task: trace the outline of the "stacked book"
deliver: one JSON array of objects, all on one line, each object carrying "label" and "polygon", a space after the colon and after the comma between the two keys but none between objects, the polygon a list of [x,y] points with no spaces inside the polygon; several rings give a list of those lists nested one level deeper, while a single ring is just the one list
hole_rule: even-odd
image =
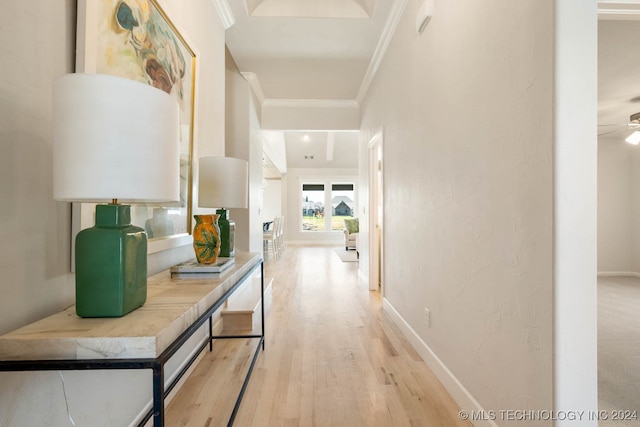
[{"label": "stacked book", "polygon": [[171,267],[170,270],[172,278],[192,278],[196,279],[209,278],[221,278],[235,263],[235,258],[224,258],[220,257],[215,263],[207,264],[201,264],[196,261],[188,261]]}]

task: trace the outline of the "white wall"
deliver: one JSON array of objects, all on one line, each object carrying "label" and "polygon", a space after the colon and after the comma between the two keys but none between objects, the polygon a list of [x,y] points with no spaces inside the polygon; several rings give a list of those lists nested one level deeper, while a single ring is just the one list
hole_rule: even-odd
[{"label": "white wall", "polygon": [[[0,28],[0,61],[3,65],[0,86],[0,131],[2,135],[0,147],[0,193],[3,203],[0,215],[0,264],[4,278],[0,283],[0,333],[4,333],[63,309],[74,302],[74,277],[70,272],[70,207],[68,203],[56,202],[52,198],[51,113],[51,87],[54,77],[74,71],[76,2],[72,0],[54,0],[45,2],[16,2],[3,4],[3,16],[9,17]],[[67,412],[67,404],[77,426],[127,426],[151,398],[151,374],[146,372],[107,371],[64,373],[64,382],[57,372],[31,373],[0,373],[0,425],[6,427],[71,425]],[[177,0],[158,0],[160,4],[197,54],[197,84],[195,141],[194,154],[220,155],[224,153],[224,76],[224,31],[212,2],[208,0],[197,0],[187,3]],[[189,245],[172,250],[156,253],[149,257],[148,270],[150,275],[194,255]]]},{"label": "white wall", "polygon": [[[631,152],[631,174],[630,178],[631,206],[630,230],[631,242],[631,271],[635,273],[640,273],[640,150],[636,147],[629,147]],[[629,145],[625,143],[623,145]]]},{"label": "white wall", "polygon": [[263,143],[258,115],[252,99],[250,98],[249,108],[250,120],[250,148],[249,159],[250,175],[249,206],[247,210],[249,217],[249,244],[246,250],[253,252],[261,252],[263,249],[263,198],[262,188],[263,182],[263,168],[262,164],[263,150]]},{"label": "white wall", "polygon": [[263,221],[271,221],[276,217],[282,215],[282,181],[280,180],[271,179],[266,181],[266,185],[263,189]]},{"label": "white wall", "polygon": [[616,139],[599,139],[598,144],[598,272],[624,272],[639,271],[634,269],[632,259],[634,236],[632,222],[632,210],[635,193],[632,189],[632,164],[634,148],[622,140]]},{"label": "white wall", "polygon": [[226,50],[226,88],[225,101],[227,106],[226,113],[226,146],[225,155],[249,161],[249,197],[247,209],[231,209],[229,215],[236,223],[235,245],[237,250],[241,251],[258,252],[262,251],[262,219],[261,215],[262,197],[262,159],[263,151],[260,125],[249,85],[238,69],[228,50]]},{"label": "white wall", "polygon": [[[309,168],[305,169],[301,168],[290,168],[283,183],[283,189],[286,184],[286,202],[285,225],[285,240],[290,243],[303,244],[303,243],[334,244],[338,245],[344,242],[344,234],[341,232],[305,232],[301,231],[301,184],[303,180],[312,181],[324,182],[328,183],[332,181],[349,182],[358,183],[358,169],[322,168]],[[356,189],[356,200],[359,200],[358,189]]]},{"label": "white wall", "polygon": [[0,131],[2,135],[0,146],[0,193],[3,207],[0,211],[0,265],[3,271],[3,279],[0,283],[0,334],[57,311],[74,301],[74,277],[69,273],[70,257],[70,204],[53,201],[51,180],[52,174],[51,139],[52,80],[74,69],[74,35],[75,2],[71,0],[57,0],[39,6],[16,3],[3,5],[5,16],[12,16],[0,29],[0,59],[3,64],[0,86]]},{"label": "white wall", "polygon": [[[554,87],[553,110],[554,114],[553,193],[554,231],[553,254],[553,388],[554,410],[597,410],[597,206],[597,37],[597,2],[593,0],[559,0],[554,3]],[[598,424],[595,420],[573,423],[565,420],[556,422],[558,427],[574,424],[593,427]]]},{"label": "white wall", "polygon": [[[595,193],[595,165],[588,162],[595,158],[595,137],[582,139],[587,155],[586,168],[573,168],[574,175],[584,179],[587,189],[568,195],[560,213],[577,215],[575,196],[582,197],[585,221],[575,222],[584,228],[584,239],[574,233],[577,257],[567,262],[566,247],[555,249],[554,173],[555,149],[564,147],[565,140],[554,135],[554,121],[567,119],[555,111],[554,75],[554,59],[556,24],[582,35],[563,17],[560,25],[553,2],[500,0],[489,7],[484,3],[455,0],[435,3],[434,16],[421,37],[415,32],[415,16],[421,1],[409,0],[395,35],[361,108],[363,136],[384,128],[384,161],[385,247],[384,286],[385,308],[409,335],[463,408],[483,407],[488,410],[566,407],[566,393],[573,393],[581,405],[595,409],[595,244]],[[584,306],[566,306],[567,300],[555,301],[558,286],[565,287],[578,262],[592,278],[584,281]],[[555,329],[553,312],[561,304],[564,312],[582,320],[584,327],[561,348],[554,341]],[[587,31],[586,50],[579,50],[587,61],[595,57],[595,1],[576,14]],[[595,111],[595,61],[593,73],[570,70],[586,99],[577,110]],[[570,364],[582,353],[583,359],[557,389],[554,376],[567,373],[566,363],[554,370],[554,354],[562,353]],[[431,327],[422,322],[425,306],[431,310]],[[560,274],[553,268],[559,264],[569,267],[569,274]],[[558,179],[564,183],[568,162],[563,163]],[[517,425],[551,425],[551,422],[522,422]],[[566,95],[561,106],[568,107],[574,99]],[[575,2],[567,4],[574,12],[581,10]],[[588,14],[592,13],[593,22],[585,25]],[[583,255],[593,250],[593,258]]]},{"label": "white wall", "polygon": [[320,100],[316,101],[294,100],[267,100],[262,104],[261,115],[262,129],[279,130],[302,130],[306,131],[315,130],[325,131],[329,129],[334,130],[357,130],[359,123],[359,111],[358,104],[354,101],[344,101]]}]

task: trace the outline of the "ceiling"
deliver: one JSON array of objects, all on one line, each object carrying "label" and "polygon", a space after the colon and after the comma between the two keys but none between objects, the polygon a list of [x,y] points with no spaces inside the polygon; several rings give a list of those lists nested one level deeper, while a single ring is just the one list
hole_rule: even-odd
[{"label": "ceiling", "polygon": [[358,132],[287,132],[285,135],[287,162],[289,168],[358,168]]},{"label": "ceiling", "polygon": [[[395,0],[228,0],[227,6],[235,22],[226,31],[226,44],[241,72],[255,74],[265,100],[328,101],[356,100],[373,61]],[[282,151],[286,158],[286,168],[358,168],[357,148],[358,132],[291,132],[282,128]],[[266,178],[277,177],[278,161],[267,154],[265,173]]]},{"label": "ceiling", "polygon": [[[225,5],[229,13],[226,43],[241,72],[255,75],[264,100],[324,101],[349,100],[359,101],[366,88],[367,73],[371,73],[385,35],[385,26],[401,0],[216,0]],[[598,4],[599,13],[598,80],[598,132],[601,136],[622,140],[631,133],[627,126],[630,115],[640,111],[640,71],[640,50],[635,45],[640,38],[640,0],[600,0]],[[277,178],[288,168],[358,168],[357,132],[291,132],[284,128],[279,132],[271,132],[267,142],[264,173],[266,178]]]},{"label": "ceiling", "polygon": [[640,112],[640,49],[636,47],[637,40],[640,40],[640,21],[599,21],[598,69],[598,132],[601,137],[613,138],[623,140],[632,132],[627,126],[631,114]]},{"label": "ceiling", "polygon": [[[230,9],[236,23],[226,30],[226,44],[240,70],[256,74],[266,99],[330,99],[353,100],[356,96],[379,41],[393,0],[229,0]],[[347,17],[335,16],[343,7],[345,13],[357,7],[362,12],[360,17]],[[273,4],[272,16],[254,16],[258,11]],[[318,10],[322,5],[328,17],[309,17],[312,13],[322,15]],[[250,4],[260,4],[249,16]],[[361,4],[370,4],[365,10]]]},{"label": "ceiling", "polygon": [[599,1],[598,43],[598,137],[621,141],[634,131],[628,128],[629,116],[640,111],[640,54],[640,49],[635,45],[640,38],[640,0],[628,0],[623,2],[617,1]]}]

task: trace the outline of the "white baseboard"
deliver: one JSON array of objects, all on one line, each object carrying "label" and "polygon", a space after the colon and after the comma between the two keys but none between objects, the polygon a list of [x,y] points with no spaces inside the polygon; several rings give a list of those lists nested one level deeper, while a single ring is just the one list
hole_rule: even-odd
[{"label": "white baseboard", "polygon": [[[459,406],[461,410],[478,413],[487,413],[471,394],[446,366],[428,346],[417,334],[395,309],[387,299],[383,297],[383,309],[391,318],[414,348],[426,363],[443,385]],[[494,420],[479,420],[472,423],[476,427],[498,427]]]},{"label": "white baseboard", "polygon": [[598,277],[620,277],[624,276],[631,277],[640,277],[640,273],[634,272],[612,271],[600,271],[596,273]]}]

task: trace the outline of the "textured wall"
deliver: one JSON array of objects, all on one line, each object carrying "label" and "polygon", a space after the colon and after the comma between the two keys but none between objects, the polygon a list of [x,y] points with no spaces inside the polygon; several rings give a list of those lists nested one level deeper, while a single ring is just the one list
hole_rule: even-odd
[{"label": "textured wall", "polygon": [[225,155],[249,161],[249,186],[248,205],[246,209],[231,209],[229,214],[236,224],[235,240],[236,250],[243,251],[258,252],[262,251],[262,220],[261,216],[262,198],[262,160],[263,152],[260,126],[249,85],[245,79],[240,73],[227,48],[226,53],[226,76],[225,97],[226,109],[225,126],[226,132]]},{"label": "textured wall", "polygon": [[[370,136],[383,127],[384,145],[385,258],[384,297],[486,410],[552,408],[553,214],[553,53],[554,13],[551,2],[503,0],[491,3],[460,1],[437,2],[433,19],[420,37],[415,30],[415,17],[420,1],[410,1],[362,107],[362,131]],[[431,327],[427,327],[423,321],[423,307],[431,309]]]},{"label": "textured wall", "polygon": [[56,203],[52,196],[51,118],[53,78],[74,70],[74,38],[75,2],[70,0],[57,0],[37,8],[20,3],[3,4],[3,16],[11,16],[0,28],[0,59],[3,65],[0,86],[0,131],[2,135],[0,146],[0,189],[2,200],[0,212],[0,263],[3,273],[0,289],[3,296],[0,300],[0,334],[56,311],[74,301],[73,276],[69,273],[70,257],[70,206],[66,203]]},{"label": "textured wall", "polygon": [[640,152],[636,147],[632,147],[622,141],[618,144],[624,144],[629,150],[631,163],[629,181],[629,198],[631,201],[631,209],[629,227],[626,231],[631,239],[631,251],[630,271],[640,274]]},{"label": "textured wall", "polygon": [[598,145],[598,272],[626,272],[635,271],[632,263],[633,233],[632,213],[633,201],[636,192],[632,192],[632,162],[633,148],[623,141],[601,139]]},{"label": "textured wall", "polygon": [[276,216],[280,216],[282,213],[282,180],[267,180],[266,186],[263,190],[263,200],[264,204],[263,217],[263,221],[272,221]]}]

